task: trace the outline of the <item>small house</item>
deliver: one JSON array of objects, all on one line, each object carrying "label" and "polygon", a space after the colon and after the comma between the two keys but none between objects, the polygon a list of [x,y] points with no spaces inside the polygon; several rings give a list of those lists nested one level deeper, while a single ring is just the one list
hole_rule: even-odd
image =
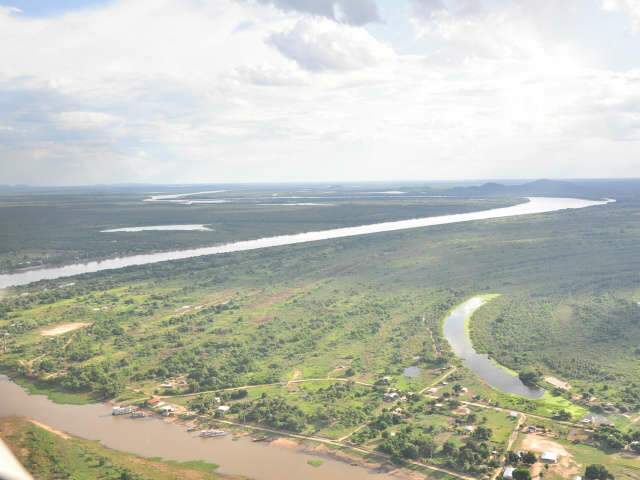
[{"label": "small house", "polygon": [[504,469],[503,475],[502,477],[509,480],[513,478],[513,473],[515,469],[514,467],[508,466]]},{"label": "small house", "polygon": [[383,396],[383,400],[387,402],[392,402],[398,399],[400,397],[399,396],[398,392],[385,392]]},{"label": "small house", "polygon": [[551,464],[556,464],[558,461],[558,457],[557,453],[546,451],[548,452],[543,452],[541,456],[540,455],[540,459],[542,463]]},{"label": "small house", "polygon": [[226,405],[221,405],[217,407],[217,412],[220,412],[221,414],[225,414],[229,411],[231,407]]},{"label": "small house", "polygon": [[163,405],[159,410],[162,416],[170,416],[175,410],[173,406],[169,405]]}]

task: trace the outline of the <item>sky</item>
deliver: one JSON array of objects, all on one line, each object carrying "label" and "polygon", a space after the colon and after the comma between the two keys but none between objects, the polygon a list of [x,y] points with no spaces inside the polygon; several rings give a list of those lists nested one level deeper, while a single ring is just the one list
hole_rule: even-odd
[{"label": "sky", "polygon": [[640,0],[0,0],[0,184],[68,185],[103,183],[183,183],[541,178],[640,177]]}]

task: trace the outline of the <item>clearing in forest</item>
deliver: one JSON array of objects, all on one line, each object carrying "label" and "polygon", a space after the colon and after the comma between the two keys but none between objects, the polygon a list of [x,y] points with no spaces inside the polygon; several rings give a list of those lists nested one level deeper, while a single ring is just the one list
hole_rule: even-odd
[{"label": "clearing in forest", "polygon": [[91,325],[90,323],[78,322],[72,323],[67,323],[59,325],[43,330],[41,333],[42,336],[56,336],[60,335]]}]

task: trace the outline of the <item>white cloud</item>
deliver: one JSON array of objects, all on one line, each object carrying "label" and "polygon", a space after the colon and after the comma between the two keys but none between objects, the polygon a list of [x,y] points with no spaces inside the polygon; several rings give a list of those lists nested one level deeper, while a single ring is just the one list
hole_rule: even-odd
[{"label": "white cloud", "polygon": [[[337,11],[314,14],[300,2],[287,9],[254,1],[218,0],[115,0],[101,7],[38,19],[0,9],[0,169],[3,182],[73,183],[123,181],[191,182],[265,180],[301,180],[534,176],[640,175],[640,123],[640,60],[634,51],[625,56],[626,64],[616,69],[591,57],[596,43],[609,55],[613,29],[628,32],[628,18],[604,13],[598,1],[586,13],[583,0],[419,1],[411,18],[421,37],[413,41],[405,12],[402,22],[360,27],[348,24]],[[575,15],[605,20],[610,29],[603,33],[593,25],[582,26],[586,40],[575,27]]]},{"label": "white cloud", "polygon": [[97,129],[102,129],[112,127],[122,122],[122,119],[117,116],[101,112],[77,111],[70,111],[56,114],[53,116],[54,120],[61,128],[74,130]]},{"label": "white cloud", "polygon": [[441,54],[456,59],[471,57],[524,59],[541,56],[557,47],[566,48],[567,38],[575,27],[570,24],[575,22],[575,12],[579,4],[577,0],[537,0],[533,2],[526,0],[511,0],[506,2],[492,3],[485,0],[412,0],[413,23],[419,35],[437,43]]},{"label": "white cloud", "polygon": [[298,86],[308,84],[310,81],[309,74],[294,66],[288,64],[277,67],[267,64],[259,64],[248,66],[241,66],[232,70],[231,77],[242,83],[248,82],[256,85],[267,86]]},{"label": "white cloud", "polygon": [[602,6],[605,11],[616,12],[621,12],[629,16],[632,22],[633,29],[637,32],[640,31],[640,0],[602,0]]},{"label": "white cloud", "polygon": [[311,71],[338,70],[350,70],[375,66],[382,62],[393,58],[393,51],[387,46],[376,40],[365,30],[361,28],[342,25],[327,19],[317,17],[301,19],[297,22],[294,27],[287,31],[274,34],[270,37],[270,43],[278,49],[282,54],[298,63],[301,67]]},{"label": "white cloud", "polygon": [[258,0],[262,3],[271,4],[287,11],[292,10],[311,14],[354,25],[364,25],[368,23],[381,21],[380,16],[375,0]]}]

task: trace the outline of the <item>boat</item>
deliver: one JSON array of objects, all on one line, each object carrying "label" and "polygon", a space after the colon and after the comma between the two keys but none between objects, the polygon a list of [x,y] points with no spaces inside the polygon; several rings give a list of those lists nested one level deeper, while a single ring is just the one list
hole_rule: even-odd
[{"label": "boat", "polygon": [[135,411],[131,413],[130,417],[133,418],[142,418],[146,417],[146,416],[145,412],[139,411]]},{"label": "boat", "polygon": [[222,430],[210,429],[212,430],[203,430],[199,433],[200,437],[218,437],[226,435],[228,433]]},{"label": "boat", "polygon": [[112,410],[112,415],[115,416],[130,414],[134,412],[134,408],[130,406],[126,406],[128,407],[114,407]]}]

